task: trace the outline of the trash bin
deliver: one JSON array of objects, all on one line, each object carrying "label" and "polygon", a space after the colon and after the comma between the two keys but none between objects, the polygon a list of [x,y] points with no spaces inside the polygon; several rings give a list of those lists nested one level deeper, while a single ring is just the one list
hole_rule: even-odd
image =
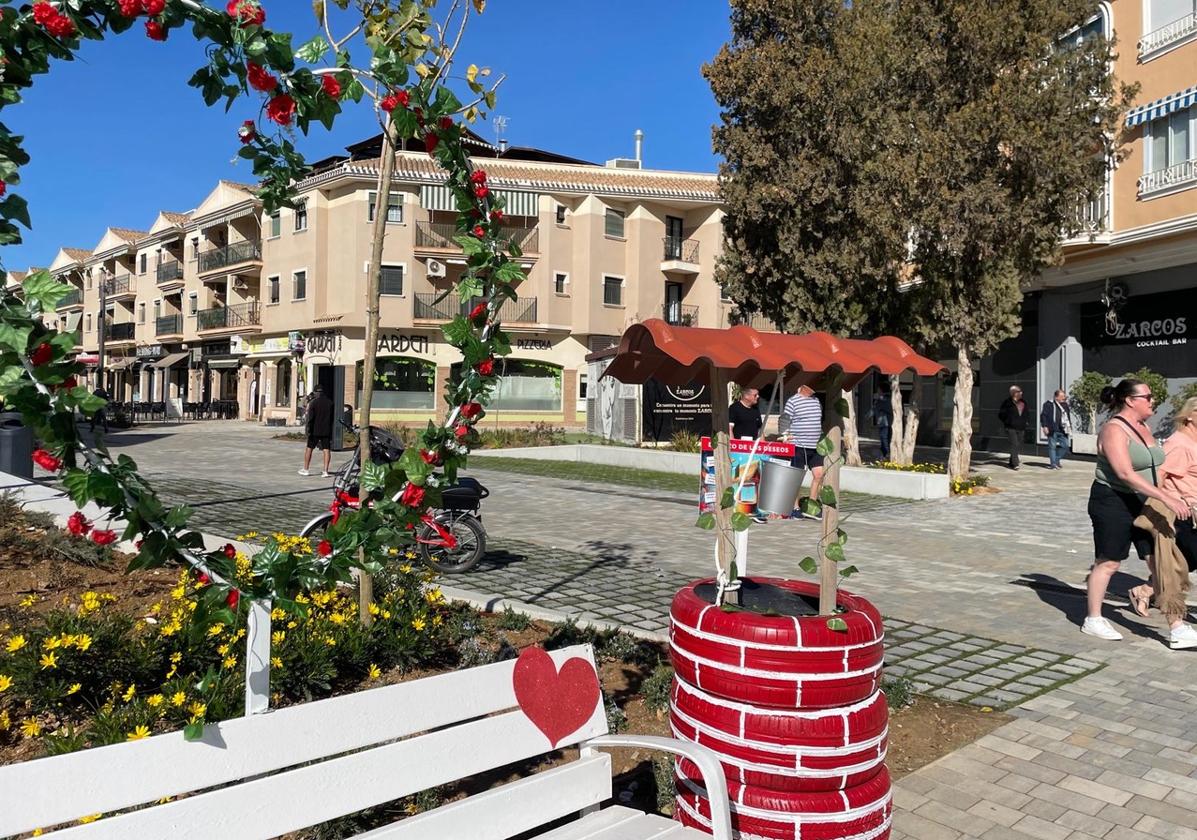
[{"label": "trash bin", "polygon": [[32,460],[33,442],[32,430],[24,426],[20,412],[0,412],[0,472],[31,479],[33,475],[33,464]]}]

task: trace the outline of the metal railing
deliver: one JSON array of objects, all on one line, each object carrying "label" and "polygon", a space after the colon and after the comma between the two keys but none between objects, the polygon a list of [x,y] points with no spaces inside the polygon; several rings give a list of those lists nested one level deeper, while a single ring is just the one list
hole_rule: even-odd
[{"label": "metal railing", "polygon": [[111,297],[118,296],[131,293],[135,291],[131,284],[131,275],[125,274],[106,281],[104,289],[106,296]]},{"label": "metal railing", "polygon": [[156,335],[179,334],[183,333],[181,313],[171,315],[161,316],[156,319]]},{"label": "metal railing", "polygon": [[675,260],[688,263],[698,263],[699,257],[699,241],[691,239],[684,239],[677,237],[668,236],[663,239],[663,260]]},{"label": "metal railing", "polygon": [[1197,183],[1197,159],[1190,159],[1179,164],[1142,175],[1138,180],[1138,192],[1140,196],[1154,192],[1189,183]]},{"label": "metal railing", "polygon": [[1197,33],[1197,13],[1190,13],[1141,37],[1138,43],[1138,57],[1142,59],[1149,54]]},{"label": "metal railing", "polygon": [[156,279],[158,283],[168,282],[183,279],[183,267],[179,261],[175,260],[171,260],[158,265],[156,272]]},{"label": "metal railing", "polygon": [[218,307],[200,310],[197,314],[197,330],[207,330],[256,326],[260,325],[260,311],[258,302],[251,302],[223,307]]},{"label": "metal railing", "polygon": [[[454,241],[454,237],[463,235],[454,224],[446,223],[416,222],[415,247],[462,251],[461,247]],[[512,239],[523,253],[538,253],[539,227],[523,228],[504,226],[499,231],[504,238]]]},{"label": "metal railing", "polygon": [[105,324],[105,337],[106,341],[130,341],[135,339],[135,324],[131,322],[124,323]]},{"label": "metal railing", "polygon": [[772,321],[762,314],[756,314],[748,316],[736,309],[734,305],[723,305],[721,309],[721,329],[742,324],[746,324],[757,330],[762,331],[779,332],[778,328]]},{"label": "metal railing", "polygon": [[56,307],[60,309],[82,304],[82,291],[75,289],[66,294],[58,303]]},{"label": "metal railing", "polygon": [[663,318],[668,324],[676,326],[698,326],[698,320],[699,306],[683,305],[679,303],[672,303],[666,302],[663,307]]},{"label": "metal railing", "polygon": [[[459,314],[465,315],[483,299],[475,298],[463,304],[453,292],[441,299],[440,293],[415,293],[414,318],[428,320],[451,321]],[[538,323],[538,297],[522,297],[514,301],[505,301],[499,311],[499,320],[505,323]]]},{"label": "metal railing", "polygon": [[259,261],[261,257],[261,243],[257,240],[246,240],[199,253],[198,266],[199,272],[206,272],[249,261]]}]

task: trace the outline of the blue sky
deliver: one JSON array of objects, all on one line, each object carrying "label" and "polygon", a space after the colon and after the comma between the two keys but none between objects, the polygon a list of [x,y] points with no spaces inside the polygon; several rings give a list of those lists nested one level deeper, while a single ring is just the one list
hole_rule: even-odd
[{"label": "blue sky", "polygon": [[[232,162],[237,150],[236,127],[257,113],[257,100],[243,97],[226,115],[221,104],[209,110],[186,80],[204,62],[202,49],[188,31],[174,31],[166,45],[147,40],[140,25],[103,43],[87,42],[76,62],[57,64],[29,90],[23,104],[5,109],[2,122],[24,139],[32,159],[15,190],[29,200],[34,230],[24,232],[24,243],[0,251],[6,269],[48,264],[61,245],[93,249],[107,225],[147,230],[159,209],[183,212],[197,206],[218,179],[253,180],[246,161]],[[537,146],[597,162],[632,154],[634,129],[644,130],[647,166],[713,172],[718,162],[711,151],[710,130],[717,118],[717,109],[700,69],[727,39],[728,7],[718,0],[621,0],[557,2],[546,0],[490,0],[484,15],[474,18],[460,57],[506,75],[495,113],[508,117],[506,136],[512,144]],[[332,133],[318,126],[297,142],[310,161],[335,152],[377,130],[366,102],[346,108]],[[272,28],[294,33],[297,45],[316,33],[308,0],[264,0]],[[476,130],[493,140],[493,127],[484,123]]]}]

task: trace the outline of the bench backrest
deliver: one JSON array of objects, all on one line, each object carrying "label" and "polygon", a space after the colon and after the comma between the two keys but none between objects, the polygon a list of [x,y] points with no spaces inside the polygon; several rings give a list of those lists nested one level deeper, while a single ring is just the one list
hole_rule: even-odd
[{"label": "bench backrest", "polygon": [[[46,837],[97,838],[167,837],[198,840],[273,837],[551,751],[549,740],[518,706],[513,685],[515,659],[208,725],[201,740],[186,742],[181,732],[0,767],[0,837],[188,794],[181,799],[65,829]],[[610,795],[609,772],[605,790],[570,799],[536,795],[544,823]],[[601,700],[588,720],[558,745],[563,746],[608,732]],[[575,656],[593,665],[593,649],[582,645],[549,653],[557,668]],[[601,762],[578,761],[569,787],[594,782]],[[547,781],[570,775],[554,771]]]}]

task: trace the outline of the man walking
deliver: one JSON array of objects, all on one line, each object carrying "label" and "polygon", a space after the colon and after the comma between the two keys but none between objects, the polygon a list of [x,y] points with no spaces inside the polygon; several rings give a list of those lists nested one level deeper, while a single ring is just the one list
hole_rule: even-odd
[{"label": "man walking", "polygon": [[808,385],[802,385],[786,403],[783,414],[782,421],[786,441],[794,444],[796,448],[791,465],[808,470],[812,476],[810,496],[817,500],[824,471],[824,457],[817,452],[817,445],[822,436],[822,404]]},{"label": "man walking", "polygon": [[[106,434],[109,430],[107,415],[107,404],[93,412],[90,421],[90,431],[94,433],[98,421]],[[93,395],[108,402],[112,399],[101,383],[93,390]]]},{"label": "man walking", "polygon": [[1040,420],[1042,430],[1047,441],[1049,460],[1049,469],[1061,469],[1061,456],[1067,451],[1072,428],[1071,416],[1066,393],[1062,390],[1056,390],[1052,400],[1045,403],[1041,411]]},{"label": "man walking", "polygon": [[740,398],[732,403],[729,409],[729,428],[732,439],[755,439],[759,437],[763,423],[761,412],[759,406],[759,389],[747,387],[741,390]]},{"label": "man walking", "polygon": [[334,407],[332,400],[324,393],[322,386],[316,386],[313,399],[309,402],[306,413],[306,424],[307,440],[303,468],[297,472],[302,476],[311,476],[310,464],[314,448],[323,449],[323,468],[322,477],[329,477],[329,469],[331,457],[331,440],[333,427]]},{"label": "man walking", "polygon": [[1027,428],[1027,407],[1025,402],[1022,398],[1022,390],[1017,386],[1011,386],[1010,395],[1001,405],[999,409],[999,418],[1005,429],[1009,443],[1010,452],[1008,465],[1010,469],[1015,470],[1021,469],[1020,457],[1021,443]]},{"label": "man walking", "polygon": [[893,411],[890,392],[886,390],[879,384],[873,397],[871,412],[874,424],[877,430],[882,461],[890,460],[892,436]]}]

